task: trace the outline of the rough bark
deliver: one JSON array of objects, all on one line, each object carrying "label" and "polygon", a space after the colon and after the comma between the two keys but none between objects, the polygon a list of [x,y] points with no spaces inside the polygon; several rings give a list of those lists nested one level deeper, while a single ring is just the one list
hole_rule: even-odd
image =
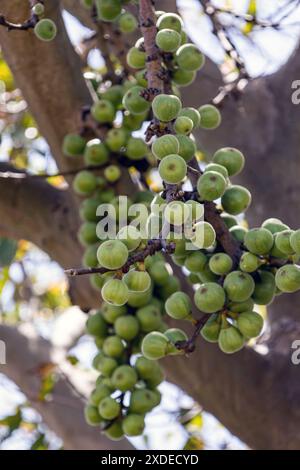
[{"label": "rough bark", "polygon": [[53,362],[51,344],[42,338],[31,334],[27,336],[16,328],[0,325],[0,339],[6,343],[6,365],[0,365],[0,371],[16,383],[31,402],[33,406],[41,415],[44,421],[63,441],[65,450],[116,450],[133,449],[128,441],[124,440],[117,442],[112,441],[99,432],[99,428],[93,428],[86,424],[83,413],[84,401],[75,394],[70,384],[64,377],[60,377],[56,384],[50,401],[41,401],[37,399],[41,386],[41,378],[39,372],[40,366]]}]

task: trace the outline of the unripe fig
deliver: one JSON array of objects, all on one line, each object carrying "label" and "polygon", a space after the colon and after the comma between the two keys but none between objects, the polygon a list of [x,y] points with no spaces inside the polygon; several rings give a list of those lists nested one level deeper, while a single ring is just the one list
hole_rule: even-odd
[{"label": "unripe fig", "polygon": [[114,390],[114,388],[111,382],[111,378],[107,377],[102,376],[104,375],[99,375],[96,381],[96,387],[101,386],[99,385],[104,385],[109,388],[112,393]]},{"label": "unripe fig", "polygon": [[200,123],[200,127],[207,130],[213,130],[220,126],[222,120],[220,111],[214,106],[209,104],[206,104],[201,106],[198,111],[199,111],[201,119]]},{"label": "unripe fig", "polygon": [[225,253],[217,253],[212,256],[209,261],[209,267],[212,272],[218,275],[224,275],[231,271],[233,264],[233,262],[230,256]]},{"label": "unripe fig", "polygon": [[127,54],[127,62],[129,66],[135,69],[144,69],[146,65],[146,53],[138,48],[137,47],[133,47],[131,48],[130,48]]},{"label": "unripe fig", "polygon": [[76,193],[80,195],[88,195],[92,193],[96,188],[97,184],[97,180],[95,176],[92,172],[85,170],[78,172],[73,181],[73,188]]},{"label": "unripe fig", "polygon": [[176,347],[176,343],[180,342],[184,342],[188,340],[188,337],[186,333],[182,330],[178,328],[170,328],[172,329],[167,329],[164,333],[164,334],[168,339],[170,343],[168,350],[168,354],[171,355],[177,355],[182,353],[182,350],[181,350]]},{"label": "unripe fig", "polygon": [[98,266],[98,262],[97,255],[98,244],[93,245],[89,246],[85,249],[85,251],[82,260],[83,261],[83,265],[86,267],[94,268]]},{"label": "unripe fig", "polygon": [[201,334],[204,339],[209,342],[214,343],[218,342],[219,334],[221,330],[221,322],[218,314],[213,314],[208,320],[205,324],[203,328],[201,330]]},{"label": "unripe fig", "polygon": [[160,30],[166,29],[171,29],[178,32],[179,33],[181,33],[183,27],[183,23],[181,17],[178,15],[174,13],[165,13],[161,15],[160,15],[157,22],[157,28]]},{"label": "unripe fig", "polygon": [[190,71],[179,68],[172,73],[172,79],[175,84],[179,87],[184,87],[188,86],[193,83],[196,77],[196,72],[194,71]]},{"label": "unripe fig", "polygon": [[71,157],[72,156],[79,156],[83,154],[85,148],[86,142],[84,138],[79,135],[75,134],[69,134],[65,136],[62,149],[64,154]]},{"label": "unripe fig", "polygon": [[294,232],[291,230],[285,230],[276,234],[274,239],[276,247],[279,250],[286,255],[291,255],[295,253],[295,251],[292,246],[291,243],[291,237]]},{"label": "unripe fig", "polygon": [[152,390],[146,389],[133,390],[130,398],[129,411],[135,413],[139,413],[143,414],[148,412],[152,410],[157,404],[157,399],[156,394]]},{"label": "unripe fig", "polygon": [[111,102],[107,100],[100,100],[96,102],[95,102],[92,107],[91,109],[91,113],[93,117],[97,122],[102,123],[110,123],[114,121],[115,117],[115,109]]},{"label": "unripe fig", "polygon": [[248,231],[245,236],[244,244],[249,251],[257,255],[265,255],[269,253],[273,246],[274,241],[271,233],[267,229],[261,228],[255,228]]},{"label": "unripe fig", "polygon": [[120,168],[116,165],[109,165],[109,166],[105,168],[104,173],[105,179],[110,183],[114,183],[119,180],[121,176],[121,172]]},{"label": "unripe fig", "polygon": [[38,21],[34,28],[34,32],[38,39],[39,39],[46,42],[52,41],[56,36],[57,32],[57,28],[55,23],[50,19],[46,18],[45,18]]},{"label": "unripe fig", "polygon": [[198,110],[192,107],[183,107],[179,113],[178,117],[187,117],[191,119],[193,123],[193,127],[195,128],[199,127],[201,118]]},{"label": "unripe fig", "polygon": [[141,235],[139,231],[136,227],[129,225],[130,226],[125,226],[118,232],[117,237],[120,240],[127,246],[129,252],[134,251],[140,245],[141,241]]},{"label": "unripe fig", "polygon": [[298,291],[300,288],[300,270],[297,266],[293,265],[287,265],[278,269],[276,273],[275,279],[276,285],[282,292],[292,293]]},{"label": "unripe fig", "polygon": [[208,260],[207,256],[203,253],[199,251],[195,251],[189,255],[188,256],[185,260],[185,267],[190,271],[193,273],[197,273],[201,272],[204,268],[208,261]]},{"label": "unripe fig", "polygon": [[194,225],[193,234],[191,238],[191,241],[197,248],[201,249],[205,249],[209,248],[214,244],[216,239],[216,235],[215,231],[213,227],[210,223],[202,221],[201,221],[199,222],[198,222]]},{"label": "unripe fig", "polygon": [[137,359],[135,364],[135,368],[140,378],[144,380],[152,387],[157,386],[163,381],[164,377],[163,371],[157,362],[153,361],[142,356]]},{"label": "unripe fig", "polygon": [[111,22],[111,21],[115,21],[121,13],[122,9],[122,5],[121,0],[96,0],[96,6],[98,18],[100,20]]},{"label": "unripe fig", "polygon": [[146,306],[141,308],[136,311],[136,316],[139,322],[141,332],[147,333],[152,331],[157,330],[161,327],[162,320],[160,312],[158,308],[154,305],[148,305]]},{"label": "unripe fig", "polygon": [[78,233],[78,238],[81,243],[85,246],[87,245],[91,245],[96,243],[99,242],[96,232],[96,224],[92,222],[86,222],[81,225],[81,226]]},{"label": "unripe fig", "polygon": [[224,210],[230,214],[237,215],[247,210],[251,203],[251,195],[249,191],[245,188],[241,186],[237,185],[233,185],[228,187],[222,197],[221,203]]},{"label": "unripe fig", "polygon": [[121,105],[123,96],[124,94],[124,89],[122,85],[113,85],[108,88],[104,91],[100,93],[101,99],[103,99],[109,101],[113,104],[115,108],[117,108]]},{"label": "unripe fig", "polygon": [[126,262],[128,258],[128,250],[125,244],[118,240],[107,240],[100,245],[97,253],[99,264],[105,268],[111,270],[115,270],[121,268]]},{"label": "unripe fig", "polygon": [[252,311],[254,308],[254,302],[252,298],[250,298],[243,302],[227,302],[227,304],[228,310],[229,310],[234,313],[242,313],[246,311]]},{"label": "unripe fig", "polygon": [[152,294],[152,293],[151,289],[148,290],[144,292],[130,291],[129,290],[129,294],[128,305],[132,307],[137,308],[142,307],[148,304],[149,304]]},{"label": "unripe fig", "polygon": [[104,283],[103,281],[103,277],[100,275],[96,273],[89,275],[89,277],[90,283],[93,288],[98,291],[102,289]]},{"label": "unripe fig", "polygon": [[86,327],[88,334],[98,337],[105,338],[107,334],[107,325],[105,321],[101,312],[97,312],[89,317],[86,324]]},{"label": "unripe fig", "polygon": [[205,201],[212,201],[217,199],[221,197],[224,193],[226,189],[227,184],[225,178],[219,173],[213,171],[209,171],[201,175],[198,181],[197,186],[197,190],[201,200]]},{"label": "unripe fig", "polygon": [[149,268],[148,270],[150,275],[155,283],[161,286],[165,285],[168,281],[169,277],[169,273],[167,269],[164,261],[155,261]]},{"label": "unripe fig", "polygon": [[99,412],[102,417],[107,420],[112,420],[114,419],[120,414],[121,408],[120,404],[114,399],[111,397],[106,397],[100,402],[99,407]]},{"label": "unripe fig", "polygon": [[243,335],[244,337],[249,338],[253,338],[259,336],[262,330],[264,322],[262,316],[255,312],[251,311],[252,312],[244,312],[239,315],[237,319],[237,326],[239,330]]},{"label": "unripe fig", "polygon": [[186,176],[187,172],[187,166],[185,160],[180,156],[175,154],[171,154],[163,158],[160,162],[158,169],[160,176],[166,183],[171,184],[177,184],[181,182]]},{"label": "unripe fig", "polygon": [[300,230],[297,230],[291,234],[290,241],[291,246],[293,250],[296,254],[300,254]]},{"label": "unripe fig", "polygon": [[147,87],[148,84],[147,79],[147,73],[146,69],[140,69],[142,70],[138,70],[135,74],[135,78],[137,82],[137,85],[144,87]]},{"label": "unripe fig", "polygon": [[127,309],[126,306],[115,306],[108,304],[104,303],[102,307],[102,315],[107,323],[114,324],[117,318],[127,313]]},{"label": "unripe fig", "polygon": [[152,103],[152,109],[155,116],[159,121],[167,122],[171,121],[177,117],[181,109],[182,105],[180,100],[176,95],[158,94],[154,99]]},{"label": "unripe fig", "polygon": [[45,8],[43,4],[41,3],[37,3],[32,7],[32,11],[35,15],[39,16],[43,15],[43,14],[45,10]]},{"label": "unripe fig", "polygon": [[142,92],[146,89],[140,86],[135,86],[131,88],[130,88],[124,96],[123,101],[123,105],[128,111],[134,115],[138,115],[143,114],[147,111],[148,111],[150,107],[150,103],[141,96],[141,92]]},{"label": "unripe fig", "polygon": [[88,165],[100,165],[104,164],[108,161],[109,155],[108,148],[107,150],[106,146],[97,139],[95,139],[88,142],[85,148],[84,155],[85,163]]},{"label": "unripe fig", "polygon": [[236,302],[242,302],[246,300],[251,297],[253,293],[255,288],[255,284],[253,278],[249,274],[238,271],[233,271],[226,276],[224,283],[224,288],[229,299],[230,300]]},{"label": "unripe fig", "polygon": [[124,436],[124,434],[121,421],[117,420],[118,421],[113,421],[113,424],[107,428],[105,428],[104,434],[110,439],[114,441],[117,441],[123,438]]},{"label": "unripe fig", "polygon": [[243,154],[238,150],[233,148],[227,147],[229,148],[224,148],[220,149],[214,154],[213,158],[213,162],[219,164],[223,166],[227,169],[229,176],[233,176],[239,174],[243,170],[245,163],[245,158]]},{"label": "unripe fig", "polygon": [[[221,216],[222,220],[225,222],[226,226],[230,229],[232,227],[237,225],[237,219],[227,214],[222,213]],[[224,167],[223,167],[224,169],[226,168]]]},{"label": "unripe fig", "polygon": [[[206,167],[204,171],[206,173],[211,171],[219,173],[227,180],[229,175],[227,170],[226,167],[216,163],[209,163]],[[236,220],[235,223],[232,225],[236,225]]]},{"label": "unripe fig", "polygon": [[134,160],[138,160],[142,159],[147,155],[148,149],[148,148],[146,144],[143,139],[134,137],[130,137],[128,140],[126,147],[126,156],[131,159]]},{"label": "unripe fig", "polygon": [[96,355],[93,361],[93,367],[100,372],[101,372],[102,375],[106,377],[110,377],[114,370],[117,368],[118,364],[116,360],[112,358],[108,357],[105,357],[102,353],[98,353],[100,354]]},{"label": "unripe fig", "polygon": [[123,392],[127,391],[132,389],[136,383],[138,379],[137,374],[134,368],[128,365],[122,365],[117,368],[113,373],[111,378],[113,386],[117,389]]},{"label": "unripe fig", "polygon": [[204,56],[197,47],[193,44],[184,44],[177,50],[176,55],[176,61],[180,68],[189,71],[196,71],[200,69],[204,66],[205,60]]},{"label": "unripe fig", "polygon": [[152,147],[152,152],[156,158],[161,159],[171,154],[178,154],[179,148],[179,143],[177,138],[173,135],[165,135],[158,138],[153,142]]},{"label": "unripe fig", "polygon": [[129,290],[129,291],[138,292],[144,292],[149,290],[151,286],[151,278],[147,271],[139,271],[132,269],[127,273],[123,276],[123,280],[126,284]]},{"label": "unripe fig", "polygon": [[124,419],[122,423],[122,428],[126,436],[130,436],[130,437],[142,435],[145,427],[144,416],[137,414],[128,414]]},{"label": "unripe fig", "polygon": [[197,148],[195,142],[190,137],[183,135],[176,135],[176,137],[179,143],[179,150],[178,154],[187,162],[188,162],[194,157],[197,150]]},{"label": "unripe fig", "polygon": [[245,238],[245,236],[248,231],[246,228],[239,225],[234,225],[234,226],[229,229],[229,230],[231,234],[238,242],[243,243]]},{"label": "unripe fig", "polygon": [[168,354],[169,343],[168,339],[164,334],[157,332],[152,332],[147,334],[143,340],[142,345],[142,352],[145,357],[152,360],[156,360],[162,358]]},{"label": "unripe fig", "polygon": [[163,29],[157,32],[155,42],[156,40],[156,44],[159,48],[160,49],[165,52],[174,52],[177,50],[181,43],[181,35],[177,32],[171,29]]},{"label": "unripe fig", "polygon": [[120,338],[117,336],[112,335],[106,338],[103,344],[103,348],[102,349],[105,355],[110,357],[117,358],[121,357],[124,351],[124,346]]},{"label": "unripe fig", "polygon": [[166,311],[169,316],[176,319],[181,320],[188,318],[191,314],[191,309],[192,307],[190,299],[186,293],[182,292],[175,292],[166,300],[165,307]]},{"label": "unripe fig", "polygon": [[116,334],[126,341],[130,341],[136,337],[139,331],[139,325],[138,321],[134,316],[130,315],[124,315],[126,316],[121,316],[117,318],[114,325]]},{"label": "unripe fig", "polygon": [[273,234],[286,230],[290,229],[289,228],[287,225],[282,223],[282,221],[276,218],[269,218],[263,222],[262,227],[268,230]]},{"label": "unripe fig", "polygon": [[178,116],[174,124],[174,129],[177,134],[188,135],[190,134],[193,129],[193,122],[189,117],[183,116]]},{"label": "unripe fig", "polygon": [[122,33],[132,33],[137,29],[138,25],[138,23],[134,15],[129,12],[125,12],[120,16],[119,21],[119,28]]},{"label": "unripe fig", "polygon": [[125,145],[127,140],[127,133],[124,129],[120,128],[115,128],[108,131],[105,143],[111,151],[115,152],[119,152]]},{"label": "unripe fig", "polygon": [[119,306],[125,305],[128,300],[129,295],[128,288],[125,283],[121,280],[117,279],[109,279],[103,286],[101,292],[102,298],[108,303],[112,305]]},{"label": "unripe fig", "polygon": [[85,406],[84,411],[85,419],[87,423],[91,426],[98,426],[103,422],[103,418],[100,415],[97,407],[92,405],[89,405],[89,404]]},{"label": "unripe fig", "polygon": [[110,396],[111,392],[110,388],[105,385],[101,384],[97,386],[92,392],[89,399],[89,403],[93,405],[94,406],[98,406],[101,400],[106,397],[109,396]]},{"label": "unripe fig", "polygon": [[199,280],[200,280],[202,284],[205,283],[212,282],[216,282],[219,280],[218,276],[213,273],[212,272],[209,268],[209,264],[207,263],[202,271],[198,273]]},{"label": "unripe fig", "polygon": [[194,300],[196,305],[199,310],[205,313],[214,313],[222,309],[225,303],[225,291],[221,286],[216,283],[205,283],[199,287],[196,291],[194,296]]},{"label": "unripe fig", "polygon": [[220,331],[218,342],[220,349],[225,353],[230,354],[239,351],[244,345],[245,341],[243,336],[238,329],[233,326],[229,326],[228,328],[225,328]]},{"label": "unripe fig", "polygon": [[168,299],[171,294],[172,296],[172,294],[180,289],[180,283],[177,277],[173,276],[169,276],[167,281],[163,286],[158,289],[160,298],[164,301]]},{"label": "unripe fig", "polygon": [[241,256],[239,266],[242,271],[250,273],[256,271],[260,265],[261,264],[260,260],[257,256],[252,253],[248,252],[246,252]]}]

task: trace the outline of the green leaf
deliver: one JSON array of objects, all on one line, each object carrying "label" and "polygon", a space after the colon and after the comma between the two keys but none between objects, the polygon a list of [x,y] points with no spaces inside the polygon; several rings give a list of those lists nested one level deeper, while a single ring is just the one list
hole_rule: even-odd
[{"label": "green leaf", "polygon": [[257,10],[256,0],[249,0],[249,3],[247,12],[248,14],[253,16],[255,17]]},{"label": "green leaf", "polygon": [[16,254],[17,248],[17,241],[6,238],[0,238],[0,267],[3,267],[9,265],[13,260]]},{"label": "green leaf", "polygon": [[6,417],[0,420],[0,426],[5,426],[9,427],[10,432],[11,432],[18,428],[20,425],[22,421],[22,417],[20,408],[18,408],[15,414],[10,416],[6,416]]}]

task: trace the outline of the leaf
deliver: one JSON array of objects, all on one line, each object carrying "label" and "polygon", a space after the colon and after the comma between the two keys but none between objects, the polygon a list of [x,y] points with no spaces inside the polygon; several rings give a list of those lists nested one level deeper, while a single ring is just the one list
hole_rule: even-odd
[{"label": "leaf", "polygon": [[19,407],[14,415],[7,416],[4,418],[0,420],[0,426],[7,426],[9,429],[10,433],[19,427],[22,421],[22,417],[20,408]]},{"label": "leaf", "polygon": [[251,15],[255,17],[256,16],[257,8],[257,4],[256,0],[249,0],[248,11],[247,9],[247,14]]},{"label": "leaf", "polygon": [[0,59],[0,75],[1,79],[0,81],[4,83],[5,86],[5,90],[9,92],[13,90],[15,88],[14,83],[14,79],[10,70],[6,63],[3,59]]},{"label": "leaf", "polygon": [[202,439],[198,437],[194,436],[190,436],[187,441],[183,449],[184,450],[203,450],[205,446],[205,445]]},{"label": "leaf", "polygon": [[48,444],[45,437],[45,434],[41,433],[34,442],[31,446],[30,450],[47,450],[48,448]]},{"label": "leaf", "polygon": [[6,238],[0,238],[0,267],[2,267],[10,265],[14,258],[16,254],[17,248],[17,241]]}]

